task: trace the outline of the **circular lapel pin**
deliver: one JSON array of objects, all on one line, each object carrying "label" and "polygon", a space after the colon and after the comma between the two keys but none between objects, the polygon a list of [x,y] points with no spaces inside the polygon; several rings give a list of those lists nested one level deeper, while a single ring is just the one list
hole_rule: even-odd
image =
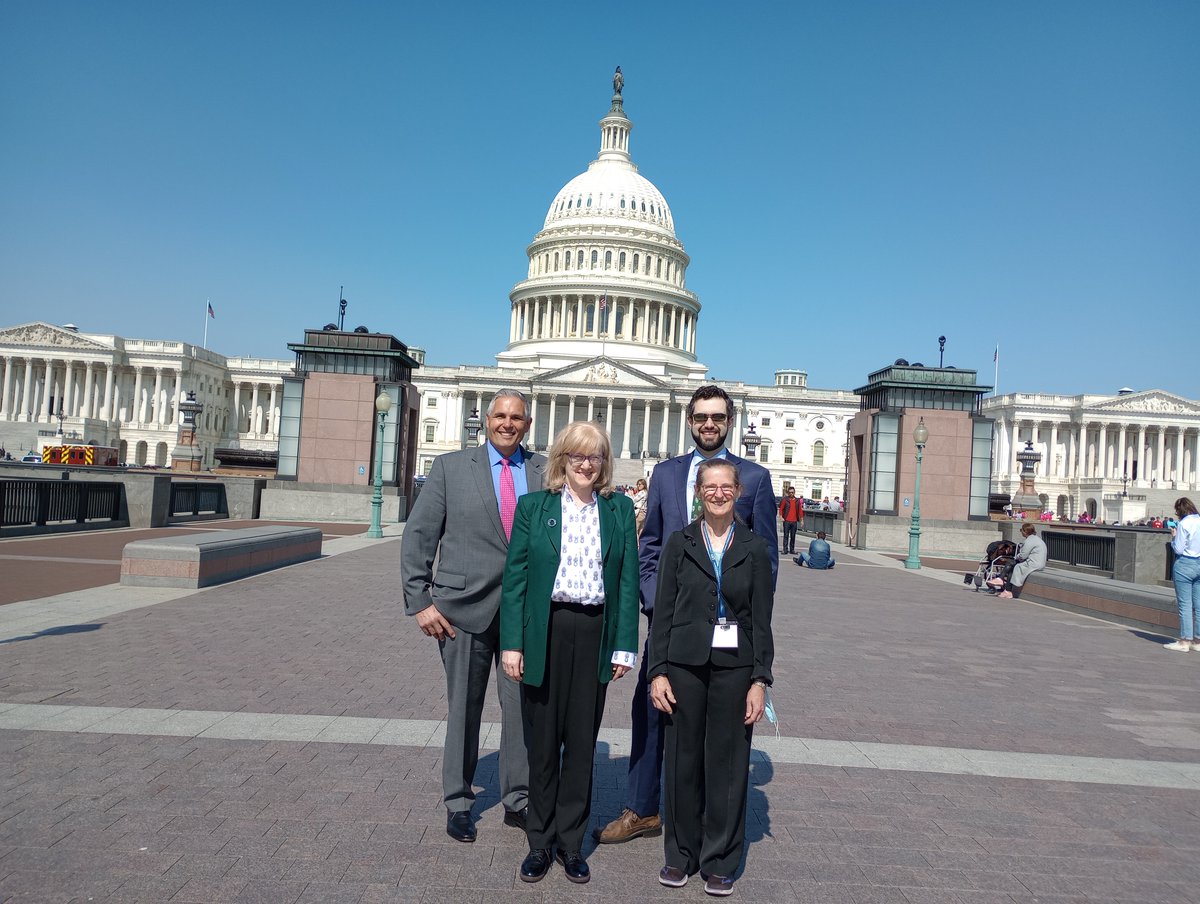
[{"label": "circular lapel pin", "polygon": [[550,518],[547,522],[547,527],[553,527],[557,525],[556,519]]}]

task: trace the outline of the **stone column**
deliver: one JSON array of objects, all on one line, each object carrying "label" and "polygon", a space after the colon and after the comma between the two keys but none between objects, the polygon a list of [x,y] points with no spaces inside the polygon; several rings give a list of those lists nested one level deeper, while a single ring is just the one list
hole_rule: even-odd
[{"label": "stone column", "polygon": [[235,436],[242,433],[242,422],[240,400],[241,386],[241,382],[235,380],[233,383],[233,407],[232,414],[233,416],[234,428],[232,432]]},{"label": "stone column", "polygon": [[651,410],[651,402],[648,398],[644,403],[644,412],[642,442],[642,450],[645,454],[649,449],[649,445]]},{"label": "stone column", "polygon": [[1138,424],[1138,436],[1136,454],[1134,458],[1138,465],[1138,480],[1143,481],[1147,480],[1148,476],[1145,459],[1145,424]]},{"label": "stone column", "polygon": [[4,373],[2,395],[0,395],[0,418],[7,420],[12,420],[11,413],[12,405],[10,401],[12,386],[12,378],[14,363],[14,358],[10,355],[4,355]]},{"label": "stone column", "polygon": [[594,413],[594,397],[589,396],[587,410],[587,421],[593,421]]},{"label": "stone column", "polygon": [[70,417],[75,416],[74,367],[74,363],[69,360],[65,362],[64,373],[63,408],[65,416]]},{"label": "stone column", "polygon": [[268,435],[272,437],[278,437],[278,427],[279,415],[277,409],[277,387],[275,383],[270,384],[268,426]]},{"label": "stone column", "polygon": [[1098,441],[1099,449],[1099,466],[1098,473],[1100,478],[1105,480],[1109,478],[1109,466],[1107,431],[1107,424],[1099,424],[1099,437]]},{"label": "stone column", "polygon": [[145,424],[145,409],[142,398],[142,367],[138,366],[133,368],[133,399],[130,400],[130,424]]},{"label": "stone column", "polygon": [[568,396],[568,416],[567,420],[569,424],[575,420],[575,409],[576,399],[574,395]]},{"label": "stone column", "polygon": [[660,429],[661,443],[661,447],[660,452],[664,458],[669,455],[670,445],[668,433],[669,412],[670,408],[669,400],[665,400],[663,406],[662,417]]},{"label": "stone column", "polygon": [[1158,436],[1156,462],[1156,471],[1157,479],[1160,483],[1165,481],[1167,473],[1165,466],[1165,427],[1161,425],[1157,426]]},{"label": "stone column", "polygon": [[687,442],[691,435],[687,431],[687,414],[686,403],[680,402],[680,415],[679,420],[678,439],[676,447],[678,454],[682,454],[688,447]]},{"label": "stone column", "polygon": [[101,418],[110,424],[115,419],[115,413],[113,405],[113,398],[115,375],[115,366],[111,361],[106,364],[106,375],[104,396],[101,412]]},{"label": "stone column", "polygon": [[655,344],[661,346],[665,343],[663,342],[664,332],[664,305],[660,302],[657,306],[657,322],[656,329]]},{"label": "stone column", "polygon": [[1014,417],[1010,430],[1011,440],[1009,444],[1006,468],[1006,473],[1013,475],[1018,474],[1018,465],[1016,457],[1021,448],[1019,436],[1020,422]]},{"label": "stone column", "polygon": [[39,400],[40,415],[38,419],[48,422],[51,414],[51,399],[53,391],[53,361],[47,358],[44,362],[44,368],[42,394]]},{"label": "stone column", "polygon": [[632,410],[632,402],[630,398],[626,396],[624,411],[624,421],[623,432],[621,457],[627,459],[631,458],[630,449],[631,424]]},{"label": "stone column", "polygon": [[605,429],[609,436],[611,442],[612,433],[613,409],[614,411],[613,401],[611,397],[606,399],[605,418]]},{"label": "stone column", "polygon": [[163,368],[159,366],[154,367],[155,375],[152,414],[153,422],[156,426],[160,427],[164,426],[163,413]]},{"label": "stone column", "polygon": [[1185,482],[1185,477],[1182,465],[1183,461],[1184,439],[1184,432],[1182,427],[1177,429],[1175,445],[1173,456],[1172,478],[1179,486]]},{"label": "stone column", "polygon": [[81,414],[83,418],[92,418],[92,412],[93,389],[94,377],[94,363],[89,361],[85,367],[84,385],[83,402]]},{"label": "stone column", "polygon": [[557,394],[551,394],[549,404],[549,426],[548,435],[551,441],[555,434],[556,408],[557,400]]},{"label": "stone column", "polygon": [[584,304],[583,300],[583,296],[580,294],[575,296],[576,319],[574,335],[578,338],[582,338],[585,334]]},{"label": "stone column", "polygon": [[261,414],[259,400],[259,382],[252,383],[251,418],[251,433],[255,435],[260,435],[262,431],[262,427]]}]

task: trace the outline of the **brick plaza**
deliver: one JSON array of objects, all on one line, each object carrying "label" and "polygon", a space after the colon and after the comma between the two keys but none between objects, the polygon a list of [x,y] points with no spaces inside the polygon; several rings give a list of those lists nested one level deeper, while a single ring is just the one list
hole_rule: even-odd
[{"label": "brick plaza", "polygon": [[[0,584],[10,589],[0,610],[0,902],[402,902],[702,901],[699,882],[677,891],[660,887],[661,838],[587,850],[594,877],[588,886],[571,886],[557,867],[538,885],[526,886],[515,875],[527,845],[520,831],[502,826],[496,783],[496,705],[491,695],[478,783],[479,840],[457,844],[445,835],[439,776],[445,686],[436,647],[401,610],[397,572],[399,540],[369,541],[331,525],[323,559],[197,593],[113,587],[104,571],[131,531],[86,537],[87,548],[66,539],[0,541]],[[778,736],[765,725],[758,730],[751,782],[748,855],[734,898],[760,903],[951,904],[1200,901],[1200,655],[1163,652],[1163,637],[1019,601],[1000,601],[969,592],[950,572],[909,572],[882,556],[838,550],[839,567],[828,573],[782,564],[775,617]],[[631,678],[612,685],[597,759],[593,823],[601,824],[619,813],[626,764]],[[51,575],[56,596],[34,598],[37,584],[28,569]]]}]

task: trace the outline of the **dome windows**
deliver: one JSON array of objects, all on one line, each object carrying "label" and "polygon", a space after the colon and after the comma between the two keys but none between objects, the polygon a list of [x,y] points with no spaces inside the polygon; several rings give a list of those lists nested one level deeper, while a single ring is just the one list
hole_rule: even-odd
[{"label": "dome windows", "polygon": [[618,269],[620,272],[624,272],[626,268],[626,252],[622,251],[619,256]]},{"label": "dome windows", "polygon": [[587,199],[586,206],[589,208],[593,207],[592,206],[592,197],[590,194]]},{"label": "dome windows", "polygon": [[612,265],[612,251],[605,251],[604,269],[607,270],[611,269]]}]

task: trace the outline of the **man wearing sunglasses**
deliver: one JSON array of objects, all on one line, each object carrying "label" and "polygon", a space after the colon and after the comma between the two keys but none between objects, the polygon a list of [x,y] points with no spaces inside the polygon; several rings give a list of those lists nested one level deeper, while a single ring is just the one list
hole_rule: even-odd
[{"label": "man wearing sunglasses", "polygon": [[[647,501],[647,514],[639,546],[640,594],[643,611],[652,622],[660,553],[667,538],[700,516],[701,501],[694,493],[697,467],[705,459],[724,458],[736,466],[743,489],[735,505],[735,516],[767,541],[773,577],[778,571],[777,506],[768,470],[755,462],[738,457],[727,450],[726,439],[734,417],[734,402],[720,386],[706,385],[695,391],[686,409],[694,450],[656,465],[652,473]],[[647,658],[644,654],[632,703],[632,739],[625,805],[622,814],[597,833],[599,843],[622,843],[638,837],[661,835],[663,825],[659,816],[664,738],[659,711],[650,705],[646,668]]]}]

